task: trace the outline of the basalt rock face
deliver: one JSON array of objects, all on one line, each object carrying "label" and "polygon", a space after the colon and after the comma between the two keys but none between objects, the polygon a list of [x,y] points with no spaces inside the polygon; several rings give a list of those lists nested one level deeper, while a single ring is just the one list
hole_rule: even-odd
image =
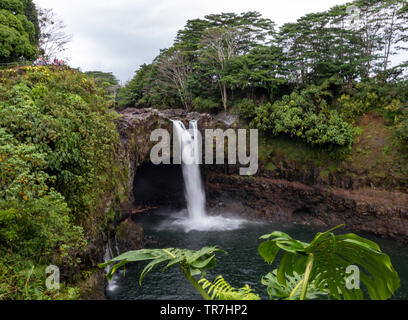
[{"label": "basalt rock face", "polygon": [[[213,211],[223,213],[227,211],[235,212],[251,218],[285,222],[290,222],[331,227],[342,224],[354,232],[370,232],[408,243],[408,196],[407,192],[390,192],[367,188],[365,183],[359,183],[358,177],[345,176],[340,179],[330,177],[323,181],[320,174],[320,169],[311,165],[307,168],[298,168],[290,164],[283,163],[272,171],[268,170],[261,163],[257,174],[253,177],[240,177],[239,172],[240,165],[203,165],[208,204]],[[196,113],[188,113],[182,110],[127,109],[121,112],[122,116],[116,123],[120,134],[123,165],[128,174],[128,198],[124,202],[119,224],[133,213],[140,214],[139,209],[134,207],[135,194],[141,190],[134,190],[135,174],[142,164],[150,163],[150,150],[158,142],[150,141],[150,135],[155,128],[167,129],[171,136],[174,130],[170,120],[182,120],[187,127],[189,120],[197,120],[200,129],[237,127],[237,118],[228,114],[211,115]]]},{"label": "basalt rock face", "polygon": [[150,162],[150,152],[152,147],[158,143],[158,141],[151,141],[151,134],[156,129],[166,129],[170,134],[171,138],[173,134],[173,125],[171,120],[181,120],[187,127],[190,120],[197,120],[199,127],[203,129],[207,128],[224,127],[229,125],[235,122],[236,117],[230,116],[226,116],[212,117],[212,115],[193,112],[189,113],[180,109],[169,110],[145,109],[138,109],[131,108],[121,111],[121,117],[117,121],[117,126],[120,136],[123,167],[127,172],[128,181],[127,186],[127,198],[123,205],[123,212],[131,212],[134,201],[134,193],[138,190],[133,190],[133,186],[137,169],[141,164]]},{"label": "basalt rock face", "polygon": [[368,232],[391,238],[404,243],[408,243],[408,195],[404,193],[373,190],[367,189],[349,190],[319,185],[308,185],[298,182],[293,182],[262,177],[246,177],[212,172],[206,175],[206,182],[207,196],[210,200],[210,206],[219,211],[233,211],[252,218],[283,222],[292,222],[309,225],[326,226],[330,228],[340,224],[345,224],[346,228],[355,232]]},{"label": "basalt rock face", "polygon": [[117,236],[117,240],[118,248],[120,252],[124,252],[132,250],[137,250],[142,249],[143,245],[143,229],[141,224],[134,222],[131,218],[127,218],[118,226],[116,234]]}]

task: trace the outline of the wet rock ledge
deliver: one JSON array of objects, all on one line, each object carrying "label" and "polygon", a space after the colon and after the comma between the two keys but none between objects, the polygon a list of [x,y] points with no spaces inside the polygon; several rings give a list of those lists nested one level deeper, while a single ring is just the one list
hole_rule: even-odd
[{"label": "wet rock ledge", "polygon": [[[240,177],[232,166],[211,166],[203,165],[208,202],[211,207],[224,202],[248,217],[274,221],[291,222],[332,227],[341,223],[354,232],[369,232],[403,242],[408,244],[408,192],[394,192],[364,188],[350,188],[328,183],[322,184],[314,180],[307,179],[307,175],[294,175],[295,179],[287,179],[288,173],[271,177],[261,163],[259,171],[255,177]],[[198,113],[188,113],[182,110],[130,109],[121,111],[122,117],[117,120],[117,127],[120,134],[122,163],[128,179],[128,195],[122,206],[119,224],[135,212],[134,197],[133,182],[139,166],[150,161],[149,157],[151,149],[157,142],[150,142],[151,131],[158,128],[167,129],[171,135],[173,131],[171,120],[181,120],[187,125],[190,120],[197,120],[200,129],[213,128],[235,128],[237,124],[237,117],[224,113],[215,116]],[[311,168],[317,172],[320,168]]]},{"label": "wet rock ledge", "polygon": [[271,221],[300,223],[306,225],[324,226],[330,228],[342,224],[348,229],[354,232],[366,232],[390,238],[402,243],[408,243],[408,194],[404,193],[365,189],[349,190],[321,185],[307,185],[300,182],[293,182],[262,177],[251,178],[211,172],[207,174],[206,181],[207,196],[210,200],[210,205],[221,211],[227,211],[232,210],[248,217]]},{"label": "wet rock ledge", "polygon": [[201,129],[209,128],[228,127],[234,124],[237,119],[234,115],[221,114],[215,117],[208,114],[198,113],[194,112],[190,113],[180,109],[169,110],[145,109],[140,109],[128,108],[121,112],[122,117],[117,120],[117,127],[120,135],[121,149],[121,156],[123,168],[126,172],[128,180],[127,185],[127,197],[122,206],[124,212],[132,211],[134,199],[133,188],[134,178],[138,167],[144,163],[150,162],[150,149],[158,142],[151,142],[150,137],[153,130],[158,129],[167,129],[171,136],[173,133],[173,126],[171,120],[181,120],[187,127],[189,120],[197,120],[198,124]]}]

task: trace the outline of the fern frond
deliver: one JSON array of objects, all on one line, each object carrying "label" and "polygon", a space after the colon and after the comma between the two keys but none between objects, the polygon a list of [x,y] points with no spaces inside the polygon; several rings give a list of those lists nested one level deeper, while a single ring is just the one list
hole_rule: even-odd
[{"label": "fern frond", "polygon": [[213,283],[208,280],[203,278],[198,281],[203,288],[210,296],[212,300],[260,300],[260,297],[256,294],[253,291],[249,285],[245,285],[245,286],[239,289],[234,288],[228,283],[225,280],[221,275],[215,279]]}]

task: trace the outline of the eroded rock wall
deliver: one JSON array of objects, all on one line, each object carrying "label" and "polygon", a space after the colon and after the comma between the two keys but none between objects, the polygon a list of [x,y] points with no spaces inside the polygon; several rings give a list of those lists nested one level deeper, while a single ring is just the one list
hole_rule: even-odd
[{"label": "eroded rock wall", "polygon": [[220,211],[235,211],[242,215],[257,219],[282,222],[292,222],[309,225],[327,226],[329,228],[342,224],[354,232],[368,232],[387,237],[408,244],[408,195],[404,193],[383,191],[366,189],[350,190],[320,185],[308,185],[298,182],[294,182],[263,177],[242,177],[238,175],[213,172],[207,172],[206,179],[207,196],[210,200],[209,205]]},{"label": "eroded rock wall", "polygon": [[164,110],[162,111],[154,109],[138,109],[130,108],[121,112],[122,117],[117,120],[117,127],[120,134],[121,148],[121,154],[123,165],[128,177],[127,190],[127,197],[122,206],[125,213],[131,210],[134,200],[133,186],[135,175],[139,166],[145,162],[150,162],[150,154],[151,148],[158,142],[150,141],[151,133],[156,129],[166,129],[172,136],[173,132],[173,126],[171,120],[181,120],[187,125],[190,120],[197,120],[200,128],[210,127],[214,120],[210,115],[197,113],[188,113],[183,110]]},{"label": "eroded rock wall", "polygon": [[[370,232],[408,243],[408,194],[404,192],[391,192],[359,187],[358,183],[348,176],[336,179],[321,180],[319,168],[293,168],[282,164],[282,168],[277,167],[272,173],[261,164],[258,173],[255,177],[241,177],[237,166],[203,166],[207,193],[208,204],[215,209],[224,210],[226,205],[244,215],[259,219],[319,225],[330,227],[342,224],[355,232]],[[143,162],[149,162],[150,151],[155,142],[150,141],[151,132],[158,128],[167,129],[172,135],[172,124],[170,120],[181,120],[187,125],[190,120],[197,120],[200,128],[221,128],[236,127],[236,117],[226,114],[221,114],[214,117],[207,114],[187,113],[182,110],[125,109],[117,123],[121,139],[123,164],[128,176],[128,196],[122,208],[121,222],[133,212],[134,192],[133,184],[137,169]]]}]

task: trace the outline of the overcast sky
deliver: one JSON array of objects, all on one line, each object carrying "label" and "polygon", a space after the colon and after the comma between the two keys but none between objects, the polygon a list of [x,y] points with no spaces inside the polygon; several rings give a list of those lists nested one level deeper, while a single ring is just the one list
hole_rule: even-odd
[{"label": "overcast sky", "polygon": [[67,26],[67,32],[74,36],[65,55],[70,58],[70,65],[74,67],[80,67],[82,71],[98,70],[108,72],[113,72],[117,78],[125,82],[130,79],[141,64],[150,62],[158,55],[159,50],[171,46],[178,30],[182,29],[188,19],[202,18],[207,14],[227,12],[239,13],[249,11],[256,11],[280,25],[286,22],[294,22],[304,14],[326,10],[335,5],[350,2],[346,0],[203,0],[71,0],[64,1],[45,0],[33,0],[37,5],[43,8],[52,8],[63,20]]}]

